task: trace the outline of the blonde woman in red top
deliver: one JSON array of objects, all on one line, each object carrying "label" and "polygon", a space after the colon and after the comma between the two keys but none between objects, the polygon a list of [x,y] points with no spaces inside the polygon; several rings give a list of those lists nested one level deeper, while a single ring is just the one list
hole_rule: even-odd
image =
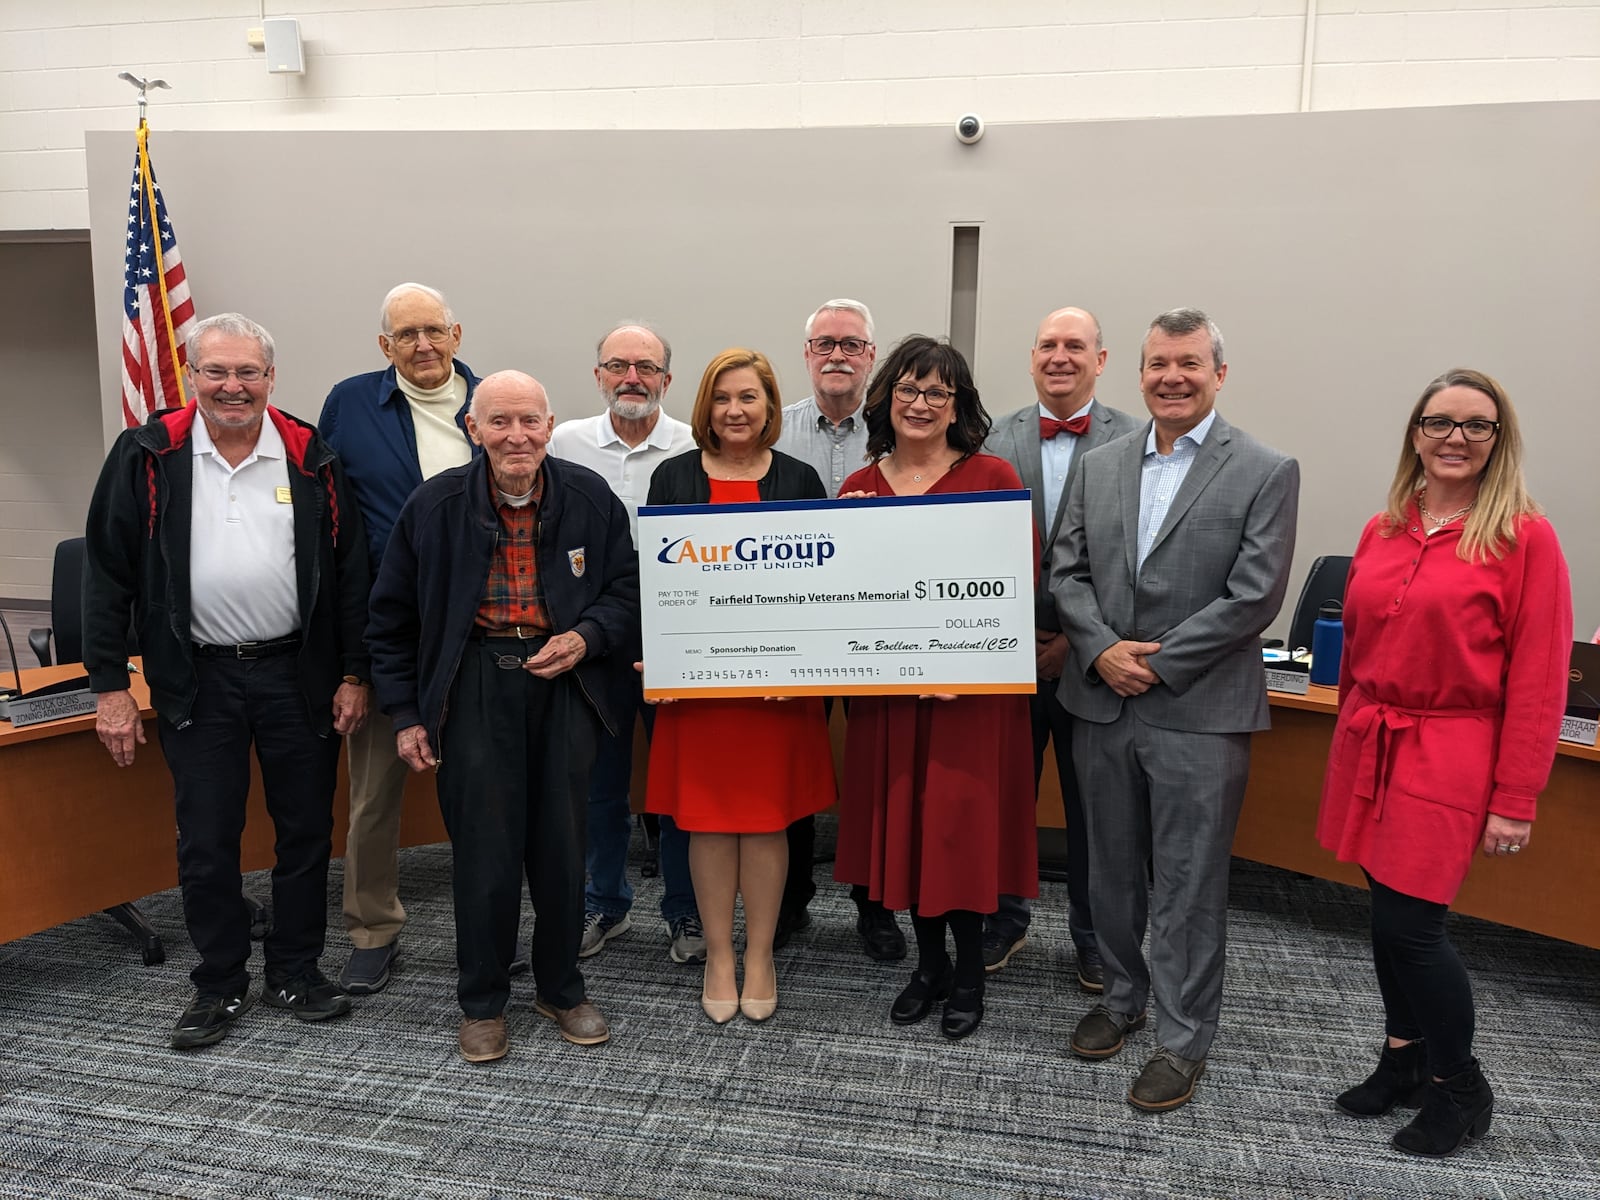
[{"label": "blonde woman in red top", "polygon": [[1537,798],[1551,771],[1564,703],[1573,620],[1568,570],[1555,534],[1525,489],[1517,416],[1501,384],[1479,372],[1457,368],[1431,381],[1412,411],[1386,510],[1367,523],[1347,583],[1339,713],[1323,792],[1318,839],[1341,860],[1359,863],[1371,884],[1373,954],[1388,1036],[1372,1076],[1337,1097],[1337,1107],[1353,1117],[1378,1117],[1398,1105],[1422,1109],[1391,1141],[1398,1151],[1433,1157],[1448,1155],[1489,1128],[1494,1096],[1472,1053],[1475,1017],[1469,977],[1444,931],[1446,914],[1478,849],[1508,866],[1529,848]]}]

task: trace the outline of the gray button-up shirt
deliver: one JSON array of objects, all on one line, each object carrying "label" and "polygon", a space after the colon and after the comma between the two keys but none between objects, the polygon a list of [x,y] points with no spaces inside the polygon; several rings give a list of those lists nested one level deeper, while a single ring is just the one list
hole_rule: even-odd
[{"label": "gray button-up shirt", "polygon": [[859,408],[836,426],[818,408],[813,395],[783,408],[782,430],[775,448],[810,465],[816,470],[831,497],[837,497],[845,478],[865,465],[867,432],[863,409]]}]

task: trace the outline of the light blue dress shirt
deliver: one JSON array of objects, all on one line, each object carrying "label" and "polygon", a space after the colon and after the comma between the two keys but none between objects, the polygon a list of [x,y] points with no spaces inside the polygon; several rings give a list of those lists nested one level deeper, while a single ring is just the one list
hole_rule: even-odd
[{"label": "light blue dress shirt", "polygon": [[1137,569],[1141,570],[1172,503],[1214,422],[1216,414],[1214,409],[1192,429],[1175,440],[1171,455],[1163,456],[1158,453],[1155,426],[1151,425],[1142,464]]},{"label": "light blue dress shirt", "polygon": [[[1059,509],[1065,483],[1080,436],[1064,433],[1050,439],[1040,439],[1043,488],[1047,529]],[[1073,416],[1092,414],[1094,401],[1092,397],[1090,402]],[[1053,414],[1040,403],[1039,416],[1055,418]],[[1041,536],[1045,536],[1047,531],[1041,531]]]}]

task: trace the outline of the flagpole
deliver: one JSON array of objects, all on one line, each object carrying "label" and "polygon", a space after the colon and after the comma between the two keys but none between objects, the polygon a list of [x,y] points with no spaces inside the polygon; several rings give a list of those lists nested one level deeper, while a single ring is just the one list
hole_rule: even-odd
[{"label": "flagpole", "polygon": [[[141,86],[139,102],[141,110],[137,137],[142,186],[151,216],[151,225],[154,235],[154,251],[157,269],[156,276],[162,300],[161,308],[165,332],[174,367],[180,362],[172,320],[161,241],[162,233],[159,225],[153,179],[149,166],[148,151],[148,128],[144,113],[146,101],[144,91]],[[182,370],[175,370],[174,375],[181,407],[188,404]]]}]

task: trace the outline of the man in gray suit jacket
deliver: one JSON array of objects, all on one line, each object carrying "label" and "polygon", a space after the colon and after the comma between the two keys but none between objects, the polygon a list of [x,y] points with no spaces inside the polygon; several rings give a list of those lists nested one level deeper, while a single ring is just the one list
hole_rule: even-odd
[{"label": "man in gray suit jacket", "polygon": [[[1150,426],[1085,455],[1075,474],[1052,560],[1052,589],[1070,649],[1058,696],[1074,718],[1073,753],[1084,795],[1091,854],[1090,893],[1106,978],[1102,1002],[1077,1024],[1070,1048],[1084,1059],[1110,1058],[1123,1048],[1125,1035],[1145,1025],[1147,997],[1154,990],[1160,1044],[1128,1092],[1131,1105],[1155,1112],[1189,1101],[1216,1031],[1222,991],[1230,850],[1248,776],[1250,732],[1270,726],[1259,636],[1282,606],[1295,539],[1299,478],[1298,463],[1230,426],[1213,408],[1227,371],[1221,334],[1203,311],[1179,308],[1155,318],[1141,349],[1141,390],[1153,419]],[[1153,940],[1149,965],[1140,950],[1148,917]]]},{"label": "man in gray suit jacket", "polygon": [[[1071,718],[1054,693],[1067,658],[1067,640],[1060,628],[1048,582],[1049,550],[1059,527],[1072,474],[1086,452],[1138,427],[1138,419],[1096,401],[1096,387],[1107,358],[1099,320],[1086,309],[1068,307],[1051,312],[1041,321],[1031,350],[1030,369],[1038,401],[996,420],[984,449],[1011,462],[1032,494],[1034,518],[1045,552],[1036,593],[1036,661],[1039,684],[1030,704],[1036,786],[1042,773],[1046,744],[1053,741],[1066,823],[1069,928],[1077,953],[1077,977],[1084,991],[1100,992],[1103,978],[1088,889],[1088,842],[1071,752]],[[984,958],[987,971],[999,971],[1024,944],[1031,919],[1030,901],[1007,894],[985,925]]]}]

